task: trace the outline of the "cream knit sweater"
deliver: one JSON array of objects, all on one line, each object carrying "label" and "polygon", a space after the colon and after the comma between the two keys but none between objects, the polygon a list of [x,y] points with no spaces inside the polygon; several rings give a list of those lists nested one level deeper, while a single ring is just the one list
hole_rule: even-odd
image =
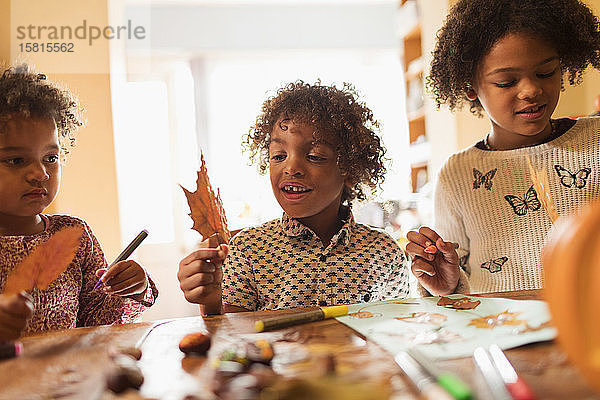
[{"label": "cream knit sweater", "polygon": [[551,194],[559,214],[563,216],[574,212],[583,205],[600,196],[600,117],[580,118],[571,129],[552,141],[532,147],[503,151],[485,151],[472,146],[450,157],[440,171],[437,179],[434,204],[434,227],[444,240],[458,242],[460,246],[458,252],[465,272],[456,291],[474,293],[542,288],[545,284],[540,261],[540,255],[552,223],[539,201],[540,195],[535,193],[527,162],[528,155],[535,169],[544,169],[548,175]]}]

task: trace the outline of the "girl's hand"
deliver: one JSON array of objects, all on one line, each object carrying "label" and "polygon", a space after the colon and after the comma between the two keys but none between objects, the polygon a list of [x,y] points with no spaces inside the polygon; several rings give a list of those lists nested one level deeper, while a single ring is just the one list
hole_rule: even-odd
[{"label": "girl's hand", "polygon": [[100,269],[96,271],[96,276],[101,277],[105,274],[102,280],[104,284],[103,291],[108,294],[112,294],[120,296],[133,296],[145,292],[149,284],[147,276],[143,268],[137,262],[130,260],[126,260],[117,263],[108,269]]},{"label": "girl's hand", "polygon": [[[427,227],[422,227],[417,231],[411,231],[407,233],[407,238],[409,242],[406,247],[406,251],[412,260],[411,267],[412,272],[424,288],[433,295],[443,295],[453,293],[458,283],[460,274],[459,263],[459,257],[452,242],[446,242],[434,231]],[[436,250],[430,245],[435,245],[438,251],[433,254],[429,252]],[[428,251],[424,250],[429,247]]]},{"label": "girl's hand", "polygon": [[31,316],[34,308],[33,304],[33,300],[31,296],[25,292],[14,295],[8,295],[0,294],[0,342],[18,339],[24,330],[28,320]]},{"label": "girl's hand", "polygon": [[[179,262],[179,268],[177,276],[180,283],[180,287],[187,301],[201,305],[203,310],[203,314],[218,314],[222,312],[221,299],[222,290],[221,286],[223,274],[222,266],[228,252],[228,246],[224,244],[217,245],[216,241],[211,241],[212,237],[201,243],[201,248],[193,252]],[[217,247],[208,247],[212,245]]]}]

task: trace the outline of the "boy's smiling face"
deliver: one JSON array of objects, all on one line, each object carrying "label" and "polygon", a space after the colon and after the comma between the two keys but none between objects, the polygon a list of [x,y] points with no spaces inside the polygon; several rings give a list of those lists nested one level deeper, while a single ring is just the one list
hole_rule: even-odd
[{"label": "boy's smiling face", "polygon": [[16,217],[28,217],[35,216],[40,213],[50,204],[57,194],[60,181],[60,151],[57,128],[53,120],[49,118],[27,118],[16,117],[9,119],[0,135],[0,223],[5,223]]},{"label": "boy's smiling face", "polygon": [[345,183],[345,179],[337,164],[337,152],[333,145],[324,141],[315,142],[313,135],[313,128],[306,124],[296,124],[291,119],[277,121],[271,135],[269,150],[269,160],[270,178],[273,192],[279,204],[290,217],[298,219],[317,233],[321,229],[329,230],[328,225],[338,223],[338,213],[341,202],[341,196]]}]

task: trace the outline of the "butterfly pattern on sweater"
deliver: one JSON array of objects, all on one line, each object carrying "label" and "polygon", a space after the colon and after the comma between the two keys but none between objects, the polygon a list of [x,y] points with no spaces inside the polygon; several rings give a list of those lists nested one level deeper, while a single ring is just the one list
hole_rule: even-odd
[{"label": "butterfly pattern on sweater", "polygon": [[495,273],[501,271],[503,266],[509,258],[505,256],[499,258],[490,260],[485,262],[481,264],[481,268],[483,269],[487,269],[490,273]]},{"label": "butterfly pattern on sweater", "polygon": [[497,168],[492,169],[484,174],[476,168],[473,168],[473,175],[474,179],[473,184],[473,190],[479,189],[482,185],[485,189],[490,190],[492,189],[493,182],[492,180],[497,172]]},{"label": "butterfly pattern on sweater", "polygon": [[535,211],[541,209],[541,203],[539,200],[536,192],[533,185],[527,190],[527,191],[523,199],[515,195],[509,195],[503,196],[508,202],[511,206],[515,214],[522,216],[526,215],[529,210]]},{"label": "butterfly pattern on sweater", "polygon": [[567,169],[555,163],[554,167],[560,179],[561,184],[566,187],[570,188],[574,186],[579,189],[585,187],[588,178],[591,172],[591,168],[583,168],[574,173],[571,172]]}]

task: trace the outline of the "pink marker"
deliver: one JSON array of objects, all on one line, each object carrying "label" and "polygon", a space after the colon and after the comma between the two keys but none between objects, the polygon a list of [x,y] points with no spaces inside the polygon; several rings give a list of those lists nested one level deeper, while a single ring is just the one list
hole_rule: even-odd
[{"label": "pink marker", "polygon": [[0,342],[0,360],[12,358],[19,356],[23,352],[23,347],[21,342],[15,341],[17,342]]},{"label": "pink marker", "polygon": [[501,376],[507,389],[513,398],[515,400],[535,400],[536,398],[533,392],[524,380],[518,376],[513,367],[500,348],[495,344],[489,345],[489,352],[497,369]]}]

